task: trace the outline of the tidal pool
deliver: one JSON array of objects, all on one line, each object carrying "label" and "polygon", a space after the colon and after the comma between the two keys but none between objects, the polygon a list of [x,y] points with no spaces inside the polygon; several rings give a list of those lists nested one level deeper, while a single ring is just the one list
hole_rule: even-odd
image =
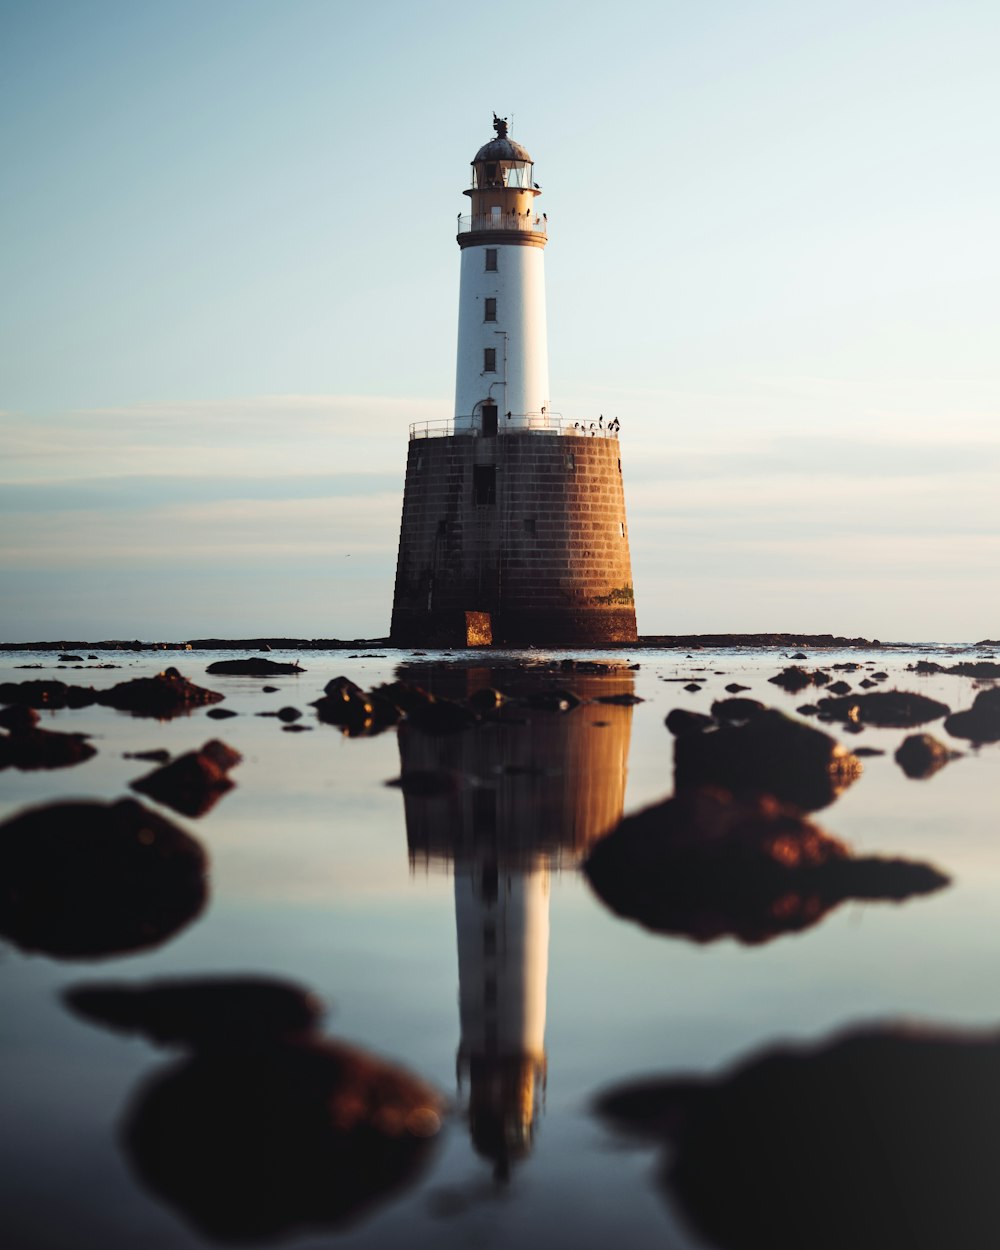
[{"label": "tidal pool", "polygon": [[[819,686],[790,693],[767,680],[794,662],[779,650],[443,654],[311,652],[298,656],[305,672],[272,678],[205,674],[220,652],[102,652],[78,668],[47,653],[4,652],[0,682],[55,678],[102,689],[173,665],[238,715],[215,720],[208,705],[167,721],[96,706],[41,712],[41,728],[88,734],[97,754],[69,768],[2,771],[3,821],[51,802],[138,799],[203,848],[205,898],[139,949],[101,956],[40,948],[10,932],[0,947],[0,1234],[10,1247],[172,1250],[205,1245],[667,1247],[945,1245],[938,1212],[920,1205],[930,1187],[952,1211],[951,1246],[970,1247],[990,1240],[991,1168],[1000,1148],[992,1107],[1000,1002],[995,986],[1000,902],[1000,745],[950,737],[940,716],[914,730],[832,722],[817,726],[862,758],[863,772],[809,819],[859,856],[896,856],[936,866],[950,884],[902,902],[843,900],[797,929],[750,941],[653,932],[608,910],[580,870],[589,849],[623,818],[674,793],[674,740],[663,721],[674,707],[707,713],[728,687],[816,726],[799,708],[824,696]],[[405,722],[376,735],[351,737],[317,719],[311,704],[339,674],[366,690],[401,678],[451,700],[491,686],[512,695],[512,706],[455,732],[432,733]],[[921,659],[947,666],[991,657],[988,648],[931,646],[865,651],[810,651],[800,666],[860,688],[909,690],[965,710],[991,679],[911,670]],[[235,784],[195,819],[129,789],[156,765],[130,756],[160,749],[176,757],[219,738],[243,757],[227,776]],[[191,1043],[170,1035],[174,1020],[80,1014],[66,999],[98,983],[118,991],[165,981],[195,989]],[[256,1006],[237,997],[246,977],[289,984],[312,1005],[275,1051],[257,1040]],[[907,735],[924,730],[961,755],[924,780],[910,779],[892,756]],[[239,1021],[217,1040],[204,1008],[220,978],[237,981],[236,999],[219,989],[219,1013]],[[891,1096],[824,1097],[823,1090],[887,1089],[885,1073],[902,1074]],[[423,1144],[404,1155],[382,1147],[402,1126]],[[793,1161],[816,1157],[823,1182],[803,1186]],[[0,892],[25,891],[8,869]],[[830,1203],[847,1211],[843,1223],[824,1219]],[[864,1158],[866,1193],[848,1159]],[[299,708],[296,722],[259,713]],[[385,784],[401,775],[422,779],[403,788]],[[426,1086],[445,1098],[439,1117]],[[560,709],[560,690],[581,701]]]}]

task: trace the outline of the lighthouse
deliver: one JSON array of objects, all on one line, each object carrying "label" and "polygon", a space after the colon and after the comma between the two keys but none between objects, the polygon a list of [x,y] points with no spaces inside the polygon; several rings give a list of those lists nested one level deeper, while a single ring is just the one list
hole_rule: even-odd
[{"label": "lighthouse", "polygon": [[452,420],[411,425],[390,636],[400,646],[531,645],[599,645],[635,641],[636,625],[618,422],[601,414],[564,415],[553,408],[549,387],[544,265],[549,221],[537,202],[541,193],[529,152],[509,135],[506,120],[494,115],[494,138],[480,147],[472,161],[467,214],[459,214],[457,240],[461,254],[455,408]]}]

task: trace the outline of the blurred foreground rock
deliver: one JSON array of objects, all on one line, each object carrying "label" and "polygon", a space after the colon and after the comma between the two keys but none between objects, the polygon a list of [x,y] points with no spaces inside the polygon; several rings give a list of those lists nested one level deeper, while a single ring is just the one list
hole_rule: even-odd
[{"label": "blurred foreground rock", "polygon": [[187,753],[129,784],[131,788],[148,796],[182,814],[191,817],[201,816],[213,807],[224,794],[233,788],[234,784],[226,774],[242,760],[242,756],[221,740],[209,740],[200,750]]},{"label": "blurred foreground rock", "polygon": [[995,1181],[1000,1144],[1000,1034],[922,1030],[912,1027],[861,1030],[821,1047],[771,1050],[717,1079],[652,1080],[613,1090],[599,1098],[597,1112],[616,1128],[663,1145],[667,1153],[659,1182],[703,1242],[722,1250],[981,1250],[991,1244],[1000,1220],[1000,1192]]},{"label": "blurred foreground rock", "polygon": [[445,1111],[444,1099],[431,1087],[404,1069],[314,1032],[321,1011],[315,998],[296,987],[269,979],[215,978],[132,986],[83,986],[69,992],[66,1000],[75,1012],[116,1028],[136,1029],[160,1041],[177,1043],[195,1052],[144,1085],[124,1121],[123,1142],[138,1175],[151,1191],[180,1210],[201,1233],[221,1241],[262,1242],[302,1232],[345,1228],[414,1181],[427,1161]]},{"label": "blurred foreground rock", "polygon": [[931,865],[899,859],[853,856],[848,846],[768,795],[737,799],[721,790],[685,792],[629,817],[593,847],[584,867],[593,890],[613,911],[652,930],[707,943],[726,936],[751,945],[812,926],[837,905],[849,899],[901,901],[913,895],[934,892],[948,883],[948,878]]},{"label": "blurred foreground rock", "polygon": [[894,758],[909,779],[928,779],[958,755],[928,733],[908,736],[896,751]]},{"label": "blurred foreground rock", "polygon": [[1000,741],[1000,687],[979,691],[971,708],[951,714],[944,722],[944,727],[947,732],[956,737],[970,740],[975,745],[992,743]]},{"label": "blurred foreground rock", "polygon": [[199,843],[170,822],[130,798],[111,804],[99,802],[62,802],[27,810],[0,825],[0,934],[22,949],[70,959],[116,955],[157,946],[199,915],[207,899],[207,858]]}]

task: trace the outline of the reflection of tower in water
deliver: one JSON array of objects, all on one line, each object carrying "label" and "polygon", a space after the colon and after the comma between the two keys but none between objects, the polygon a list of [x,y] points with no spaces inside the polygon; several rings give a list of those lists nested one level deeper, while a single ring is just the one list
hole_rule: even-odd
[{"label": "reflection of tower in water", "polygon": [[[403,723],[399,732],[402,771],[442,770],[456,775],[456,790],[440,796],[405,795],[408,844],[412,864],[454,866],[461,1038],[457,1059],[460,1088],[467,1083],[470,1127],[475,1148],[494,1162],[497,1176],[507,1176],[511,1163],[530,1152],[546,1072],[545,1029],[551,869],[576,863],[592,843],[619,821],[622,816],[632,707],[585,701],[633,692],[632,674],[625,668],[600,675],[570,673],[565,678],[584,705],[563,711],[509,705],[482,723],[450,736],[429,736]],[[444,697],[461,698],[495,684],[512,696],[529,697],[546,688],[535,674],[455,666],[446,671],[409,669],[401,675]]]}]

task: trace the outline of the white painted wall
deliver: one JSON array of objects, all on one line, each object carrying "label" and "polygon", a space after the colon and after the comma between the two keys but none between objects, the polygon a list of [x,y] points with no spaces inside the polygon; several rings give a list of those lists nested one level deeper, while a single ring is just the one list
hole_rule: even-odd
[{"label": "white painted wall", "polygon": [[[455,420],[456,433],[479,427],[479,403],[492,396],[498,408],[500,433],[504,433],[506,411],[513,413],[512,428],[524,428],[526,414],[532,416],[531,426],[544,428],[546,421],[540,410],[550,411],[543,250],[540,246],[497,245],[498,271],[486,271],[486,246],[462,248],[460,285]],[[496,347],[497,372],[491,375],[483,372],[484,348]],[[497,321],[484,322],[486,297],[497,298]]]},{"label": "white painted wall", "polygon": [[[500,870],[497,900],[484,900],[479,889],[483,866],[474,862],[455,865],[455,892],[458,947],[461,1051],[468,1055],[527,1055],[541,1057],[544,1053],[549,932],[549,871],[541,856],[535,865],[521,870]],[[495,1008],[486,1005],[484,990],[488,979],[496,984]],[[496,934],[493,948],[484,937],[488,927]]]}]

